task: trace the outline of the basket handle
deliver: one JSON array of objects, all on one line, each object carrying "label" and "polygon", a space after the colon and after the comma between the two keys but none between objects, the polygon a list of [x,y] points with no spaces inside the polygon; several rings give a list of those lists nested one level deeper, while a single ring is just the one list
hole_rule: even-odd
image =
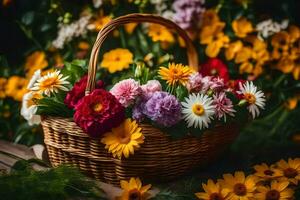
[{"label": "basket handle", "polygon": [[176,31],[182,38],[185,42],[187,50],[188,62],[190,66],[197,69],[198,67],[198,56],[195,48],[191,40],[188,36],[186,32],[173,22],[169,20],[159,16],[151,14],[142,14],[134,13],[130,14],[116,18],[112,20],[103,27],[99,32],[96,40],[93,46],[90,57],[88,71],[88,79],[85,93],[88,94],[95,88],[95,84],[96,80],[95,79],[97,68],[98,54],[101,46],[107,37],[109,33],[116,29],[118,26],[133,22],[136,23],[143,22],[147,22],[159,24],[164,26],[170,29],[175,29]]}]

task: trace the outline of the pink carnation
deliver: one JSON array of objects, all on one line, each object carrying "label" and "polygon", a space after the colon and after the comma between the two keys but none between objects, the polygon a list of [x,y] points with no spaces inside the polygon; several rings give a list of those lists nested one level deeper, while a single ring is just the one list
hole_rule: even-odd
[{"label": "pink carnation", "polygon": [[223,116],[225,121],[226,121],[226,114],[231,115],[229,116],[234,116],[234,112],[236,112],[233,108],[233,106],[232,101],[228,98],[227,98],[225,93],[223,92],[212,95],[214,96],[213,97],[213,105],[215,105],[215,111],[216,115],[220,120]]},{"label": "pink carnation", "polygon": [[125,79],[127,80],[123,80],[114,85],[113,87],[110,91],[116,98],[124,107],[128,107],[129,105],[133,104],[135,100],[141,93],[141,88],[138,82],[133,79]]},{"label": "pink carnation", "polygon": [[142,91],[144,95],[151,95],[155,92],[158,91],[162,91],[162,87],[159,81],[155,80],[149,80],[147,83],[141,86]]},{"label": "pink carnation", "polygon": [[190,74],[189,80],[187,84],[187,88],[189,92],[193,93],[197,93],[201,91],[202,90],[203,84],[202,80],[203,78],[201,74],[197,72],[198,73],[195,73],[191,75]]}]

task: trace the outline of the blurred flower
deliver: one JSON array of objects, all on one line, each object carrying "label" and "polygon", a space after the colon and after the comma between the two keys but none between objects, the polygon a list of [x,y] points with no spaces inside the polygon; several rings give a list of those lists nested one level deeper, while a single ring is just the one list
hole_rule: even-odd
[{"label": "blurred flower", "polygon": [[112,20],[111,16],[103,16],[102,13],[100,13],[91,24],[88,25],[88,29],[97,31],[98,32],[108,23]]},{"label": "blurred flower", "polygon": [[27,86],[27,89],[31,90],[31,87],[32,89],[34,85],[37,81],[37,80],[41,78],[41,70],[39,69],[35,71],[30,80]]},{"label": "blurred flower", "polygon": [[232,101],[228,98],[226,96],[225,92],[219,92],[221,93],[214,94],[213,97],[213,104],[215,107],[215,114],[219,120],[220,119],[223,117],[224,117],[224,121],[226,122],[226,115],[234,116],[234,112],[236,112],[233,108],[233,106]]},{"label": "blurred flower", "polygon": [[215,107],[213,104],[213,99],[204,94],[198,94],[200,93],[197,94],[191,94],[187,97],[186,97],[184,102],[182,102],[183,110],[182,108],[183,117],[188,125],[186,126],[191,127],[203,129],[204,127],[208,128],[209,124],[215,113]]},{"label": "blurred flower", "polygon": [[31,77],[35,71],[41,69],[41,70],[48,66],[48,61],[47,61],[45,52],[39,51],[35,51],[26,58],[25,67],[25,69],[27,77]]},{"label": "blurred flower", "polygon": [[154,93],[153,94],[145,104],[144,114],[152,120],[158,124],[167,127],[173,126],[181,120],[181,107],[180,103],[176,97],[166,92],[163,92],[159,91]]},{"label": "blurred flower", "polygon": [[148,28],[148,36],[152,38],[153,42],[162,42],[173,43],[175,40],[173,34],[165,27],[161,25],[157,24],[150,24]]},{"label": "blurred flower", "polygon": [[298,185],[298,181],[300,180],[300,160],[299,158],[293,159],[289,158],[287,163],[285,160],[280,160],[280,161],[276,163],[278,171],[282,177],[278,180],[288,181],[296,185]]},{"label": "blurred flower", "polygon": [[41,120],[41,116],[36,114],[38,108],[37,104],[39,99],[43,98],[42,97],[41,94],[34,92],[27,92],[23,97],[21,112],[21,114],[27,121],[30,126],[35,125],[36,123],[36,125],[40,124]]},{"label": "blurred flower", "polygon": [[272,20],[273,19],[269,19],[261,22],[256,25],[256,31],[258,32],[258,36],[260,39],[267,38],[275,33],[276,33],[282,30],[282,29],[286,29],[288,27],[289,21],[287,20],[283,20],[280,24]]},{"label": "blurred flower", "polygon": [[139,178],[131,178],[128,182],[123,180],[121,180],[120,184],[123,191],[121,195],[122,196],[117,197],[117,200],[135,200],[133,199],[140,200],[145,200],[149,198],[149,194],[148,191],[151,187],[151,184],[144,186],[142,186],[142,183]]},{"label": "blurred flower", "polygon": [[292,25],[288,28],[288,32],[290,37],[290,42],[293,43],[297,42],[298,39],[299,41],[300,37],[300,28],[298,26]]},{"label": "blurred flower", "polygon": [[136,27],[137,27],[138,23],[128,23],[124,25],[125,31],[130,34],[132,34]]},{"label": "blurred flower", "polygon": [[202,184],[202,189],[203,187],[204,192],[195,193],[198,199],[205,200],[223,200],[228,199],[229,196],[228,195],[229,191],[221,187],[219,183],[214,183],[214,181],[210,179],[209,179],[207,183],[208,184]]},{"label": "blurred flower", "polygon": [[98,8],[102,6],[103,2],[103,0],[93,0],[93,4],[95,8]]},{"label": "blurred flower", "polygon": [[116,98],[124,107],[128,107],[128,106],[132,105],[139,95],[141,94],[142,90],[138,82],[133,79],[129,78],[131,79],[126,79],[121,81],[117,83],[112,87],[110,91]]},{"label": "blurred flower", "polygon": [[204,63],[201,67],[199,72],[204,76],[212,76],[219,77],[223,79],[225,83],[229,80],[229,73],[228,68],[220,59],[216,58],[210,58],[209,60]]},{"label": "blurred flower", "polygon": [[201,92],[202,88],[203,88],[203,84],[204,84],[202,79],[203,79],[202,75],[198,72],[197,72],[195,73],[194,73],[189,76],[189,80],[187,84],[187,88],[190,93],[197,93]]},{"label": "blurred flower", "polygon": [[247,101],[248,105],[248,107],[247,107],[253,118],[257,117],[260,113],[259,109],[264,109],[265,103],[265,97],[263,92],[259,90],[258,91],[256,86],[254,86],[253,82],[251,82],[247,81],[246,83],[240,86],[241,88],[241,90],[237,93],[242,94],[243,94],[243,98]]},{"label": "blurred flower", "polygon": [[231,59],[235,58],[236,54],[242,50],[243,44],[240,40],[237,40],[237,41],[230,43],[227,47],[225,51],[225,58],[228,60],[233,60]]},{"label": "blurred flower", "polygon": [[293,110],[297,107],[299,99],[300,99],[299,97],[292,97],[288,99],[287,100],[285,103],[285,107],[289,110]]},{"label": "blurred flower", "polygon": [[120,160],[124,154],[125,158],[128,158],[130,154],[134,155],[134,151],[140,148],[140,144],[144,143],[144,137],[141,130],[142,130],[135,121],[128,118],[117,127],[116,128],[112,128],[111,132],[106,133],[101,140],[102,143],[105,144],[105,149],[108,149],[109,152],[113,154],[114,157],[118,157]]},{"label": "blurred flower", "polygon": [[233,21],[232,22],[232,28],[236,36],[242,38],[246,37],[249,33],[253,32],[253,28],[251,22],[249,21],[244,17],[240,17],[240,18]]},{"label": "blurred flower", "polygon": [[172,86],[180,84],[185,86],[189,79],[189,77],[192,73],[193,71],[189,66],[185,66],[181,64],[169,63],[169,64],[168,68],[164,67],[160,67],[158,74],[160,75],[161,79],[166,81],[169,86]]},{"label": "blurred flower", "polygon": [[111,73],[115,73],[115,72],[124,70],[129,68],[129,65],[133,63],[133,55],[128,49],[116,48],[118,49],[114,49],[108,52],[103,55],[103,59],[100,65],[101,65],[101,67],[105,68]]},{"label": "blurred flower", "polygon": [[2,0],[2,5],[5,7],[11,4],[12,2],[12,0]]},{"label": "blurred flower", "polygon": [[273,36],[271,40],[271,44],[273,48],[272,54],[272,58],[275,59],[279,59],[282,55],[286,55],[289,48],[290,38],[289,33],[285,31],[281,31],[273,35]]},{"label": "blurred flower", "polygon": [[12,97],[14,100],[18,101],[22,101],[22,98],[24,94],[28,91],[27,88],[28,80],[22,77],[16,76],[10,76],[8,80],[5,88],[5,92],[8,97]]},{"label": "blurred flower", "polygon": [[255,171],[254,176],[258,177],[259,180],[266,181],[276,178],[280,177],[280,173],[278,173],[278,171],[274,169],[274,166],[269,166],[265,163],[260,164],[262,165],[255,165],[254,168],[256,172]]},{"label": "blurred flower", "polygon": [[223,176],[224,180],[219,180],[220,183],[222,187],[229,190],[229,193],[230,199],[238,199],[249,200],[253,199],[255,190],[256,190],[256,185],[257,181],[255,177],[251,175],[245,177],[245,174],[242,172],[235,172],[234,176],[231,174],[224,174]]},{"label": "blurred flower", "polygon": [[89,43],[84,41],[80,41],[82,42],[79,42],[78,47],[79,49],[84,50],[88,50],[90,47]]},{"label": "blurred flower", "polygon": [[55,53],[53,56],[54,63],[54,67],[59,68],[63,68],[64,64],[64,62],[63,58],[59,53]]},{"label": "blurred flower", "polygon": [[4,99],[6,97],[5,88],[7,83],[7,79],[2,77],[0,77],[0,99]]},{"label": "blurred flower", "polygon": [[287,181],[280,182],[276,181],[272,181],[271,183],[271,187],[267,186],[258,186],[257,191],[257,192],[255,195],[255,199],[260,200],[288,200],[293,199],[294,192],[292,189],[288,188],[289,182]]},{"label": "blurred flower", "polygon": [[208,9],[210,10],[206,10],[203,14],[202,19],[202,25],[203,27],[208,26],[210,26],[216,24],[218,22],[220,22],[220,19],[216,11],[212,9]]},{"label": "blurred flower", "polygon": [[160,91],[162,91],[162,87],[159,81],[155,80],[151,80],[147,81],[147,83],[141,86],[141,90],[142,88],[143,95],[151,95],[155,92]]}]

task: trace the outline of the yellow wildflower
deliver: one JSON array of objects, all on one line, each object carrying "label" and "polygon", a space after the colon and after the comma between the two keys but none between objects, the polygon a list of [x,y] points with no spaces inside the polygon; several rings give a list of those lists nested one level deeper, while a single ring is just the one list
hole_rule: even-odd
[{"label": "yellow wildflower", "polygon": [[272,181],[271,183],[271,187],[267,186],[260,186],[257,188],[257,192],[255,195],[255,199],[258,200],[288,200],[293,199],[294,192],[292,189],[288,188],[289,182],[287,181],[277,182],[279,181]]},{"label": "yellow wildflower", "polygon": [[288,161],[282,160],[281,159],[278,163],[277,161],[277,168],[279,173],[283,176],[283,177],[279,179],[283,181],[288,181],[296,185],[297,185],[299,180],[300,180],[300,160],[299,158],[293,159],[289,158]]},{"label": "yellow wildflower", "polygon": [[168,68],[164,67],[160,67],[159,71],[158,73],[163,80],[166,80],[167,84],[171,86],[178,84],[186,85],[189,79],[189,77],[193,71],[189,66],[185,66],[181,64],[169,63],[169,64]]},{"label": "yellow wildflower", "polygon": [[148,33],[149,37],[151,37],[154,42],[159,42],[157,41],[164,42],[173,43],[174,41],[174,37],[170,31],[165,27],[161,25],[155,24],[150,24],[148,28]]},{"label": "yellow wildflower", "polygon": [[5,88],[5,92],[7,96],[11,97],[15,100],[18,101],[22,101],[22,98],[24,94],[28,91],[27,88],[28,80],[22,77],[16,76],[11,76],[8,80],[8,81]]},{"label": "yellow wildflower", "polygon": [[96,31],[100,31],[104,26],[105,25],[111,21],[112,20],[111,16],[102,16],[101,12],[100,15],[98,15],[96,19],[92,22],[93,27],[94,25],[94,30]]},{"label": "yellow wildflower", "polygon": [[206,10],[203,14],[202,20],[202,24],[203,28],[205,26],[210,26],[220,21],[220,19],[216,11],[212,9],[208,9],[210,10]]},{"label": "yellow wildflower", "polygon": [[294,110],[297,106],[299,98],[297,97],[292,97],[288,99],[285,103],[285,107],[289,110]]},{"label": "yellow wildflower", "polygon": [[31,77],[35,71],[39,69],[43,69],[47,67],[48,66],[48,62],[46,58],[46,54],[44,52],[40,51],[35,51],[26,58],[25,67],[25,69],[27,77]]},{"label": "yellow wildflower", "polygon": [[225,56],[227,60],[232,60],[236,55],[242,48],[243,47],[243,43],[239,40],[234,42],[233,42],[229,44],[225,51]]},{"label": "yellow wildflower", "polygon": [[134,200],[132,199],[140,200],[144,200],[148,199],[150,195],[147,191],[151,188],[151,184],[145,185],[147,186],[142,186],[142,183],[140,179],[138,178],[130,178],[130,180],[128,181],[121,180],[120,184],[123,191],[121,195],[122,196],[117,197],[116,200]]},{"label": "yellow wildflower", "polygon": [[253,28],[251,22],[246,19],[245,17],[240,17],[242,18],[237,19],[232,22],[232,28],[235,33],[235,35],[241,38],[242,38],[246,37],[249,33],[253,32]]},{"label": "yellow wildflower", "polygon": [[125,30],[128,34],[132,34],[135,29],[136,28],[138,24],[136,23],[128,23],[124,25]]},{"label": "yellow wildflower", "polygon": [[224,200],[229,198],[228,196],[229,191],[228,190],[221,187],[219,183],[214,183],[214,181],[210,179],[209,179],[207,183],[208,184],[202,184],[202,185],[204,192],[195,193],[198,199],[205,200]]},{"label": "yellow wildflower", "polygon": [[0,99],[4,99],[6,97],[5,88],[5,87],[7,83],[7,79],[6,78],[2,78],[1,76],[0,81]]},{"label": "yellow wildflower", "polygon": [[104,68],[105,68],[111,73],[115,73],[115,72],[124,70],[129,68],[129,65],[133,63],[133,54],[127,49],[118,48],[108,52],[103,55],[103,59],[100,65]]}]

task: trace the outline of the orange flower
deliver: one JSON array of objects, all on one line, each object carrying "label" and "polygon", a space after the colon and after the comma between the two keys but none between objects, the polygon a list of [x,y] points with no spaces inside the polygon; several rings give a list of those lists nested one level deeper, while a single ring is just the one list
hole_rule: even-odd
[{"label": "orange flower", "polygon": [[242,18],[237,19],[232,22],[232,28],[235,33],[235,35],[241,38],[242,38],[246,37],[249,33],[253,32],[253,28],[251,22],[246,19],[245,17],[240,17]]},{"label": "orange flower", "polygon": [[6,97],[5,88],[5,87],[7,83],[7,79],[6,78],[2,78],[1,76],[0,81],[0,99],[4,99]]},{"label": "orange flower", "polygon": [[234,42],[233,42],[229,44],[225,51],[225,56],[227,60],[232,60],[236,55],[242,48],[243,47],[243,43],[239,40]]},{"label": "orange flower", "polygon": [[22,101],[22,98],[25,93],[27,93],[28,90],[27,89],[28,80],[22,77],[16,76],[11,76],[8,80],[7,84],[6,85],[5,92],[7,96],[11,97],[15,100],[18,101]]},{"label": "orange flower", "polygon": [[216,11],[212,9],[208,9],[210,10],[206,10],[203,14],[202,20],[202,24],[203,28],[205,26],[210,26],[220,21],[220,19]]},{"label": "orange flower", "polygon": [[155,24],[150,24],[148,28],[148,34],[152,39],[155,42],[159,42],[157,41],[164,42],[173,43],[174,41],[174,37],[170,31],[165,27],[161,25]]},{"label": "orange flower", "polygon": [[109,16],[103,16],[101,12],[97,17],[92,23],[94,30],[98,32],[99,31],[109,22],[110,22],[112,18]]},{"label": "orange flower", "polygon": [[125,31],[130,34],[132,34],[135,29],[136,28],[138,24],[136,23],[128,23],[124,25]]},{"label": "orange flower", "polygon": [[46,58],[46,54],[44,52],[40,51],[35,51],[26,58],[25,67],[25,69],[27,77],[31,77],[35,71],[39,69],[43,69],[47,67],[48,66],[48,62]]}]

